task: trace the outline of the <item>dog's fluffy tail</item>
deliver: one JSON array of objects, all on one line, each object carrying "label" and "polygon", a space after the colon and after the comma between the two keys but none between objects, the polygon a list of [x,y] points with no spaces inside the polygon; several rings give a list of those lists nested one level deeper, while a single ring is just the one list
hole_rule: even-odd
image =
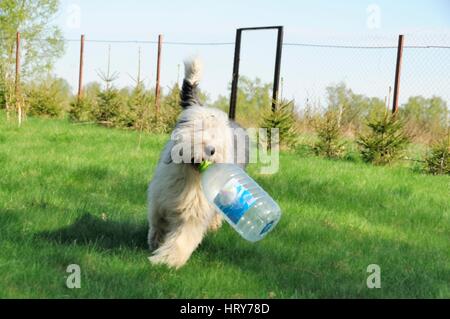
[{"label": "dog's fluffy tail", "polygon": [[198,99],[197,94],[197,90],[201,75],[202,69],[202,64],[199,58],[193,58],[191,59],[185,60],[184,64],[185,66],[185,77],[183,83],[182,89],[180,95],[181,95],[181,99],[180,103],[183,108],[186,108],[193,105],[202,105]]}]

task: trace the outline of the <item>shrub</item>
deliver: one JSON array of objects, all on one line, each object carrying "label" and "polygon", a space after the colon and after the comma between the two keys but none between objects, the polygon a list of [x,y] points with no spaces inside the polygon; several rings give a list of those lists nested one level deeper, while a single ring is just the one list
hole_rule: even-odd
[{"label": "shrub", "polygon": [[68,110],[70,95],[71,95],[69,86],[65,80],[52,78],[47,78],[41,82],[24,87],[25,101],[28,107],[30,115],[57,117],[61,116]]},{"label": "shrub", "polygon": [[[110,71],[110,52],[111,48],[109,47],[107,68],[106,72],[102,71],[98,71],[98,75],[104,84],[104,89],[99,91],[98,92],[96,98],[96,108],[93,113],[94,117],[98,124],[104,125],[110,127],[116,127],[121,126],[123,119],[123,113],[125,110],[125,105],[124,92],[117,89],[113,86],[114,81],[118,79],[119,73]],[[129,92],[125,90],[127,97]]]},{"label": "shrub", "polygon": [[9,119],[11,111],[14,110],[16,102],[16,97],[14,93],[14,83],[10,79],[5,76],[5,77],[0,79],[0,109],[5,109],[6,111],[7,119]]},{"label": "shrub", "polygon": [[317,120],[314,126],[316,130],[318,137],[318,142],[314,146],[314,150],[317,155],[321,155],[330,158],[336,158],[341,157],[345,149],[345,143],[341,139],[341,132],[339,122],[339,115],[332,111],[327,111],[321,118]]},{"label": "shrub", "polygon": [[404,150],[411,140],[404,128],[405,124],[398,116],[386,112],[383,115],[369,119],[367,123],[369,130],[367,134],[359,136],[357,140],[363,160],[378,165],[389,164],[402,156]]},{"label": "shrub", "polygon": [[111,87],[109,87],[104,90],[100,92],[97,97],[97,101],[96,108],[94,112],[95,118],[98,123],[99,124],[107,126],[120,126],[121,122],[121,114],[123,111],[124,106],[123,99],[118,90]]},{"label": "shrub", "polygon": [[[263,112],[261,124],[261,127],[269,129],[267,137],[270,141],[271,138],[270,129],[275,128],[279,128],[279,142],[281,147],[288,149],[295,147],[297,143],[297,135],[295,125],[295,116],[293,110],[293,103],[290,101],[280,101],[277,105],[276,109],[274,110],[271,109]],[[270,147],[270,144],[267,145]]]},{"label": "shrub", "polygon": [[69,108],[68,115],[70,120],[76,122],[83,122],[92,120],[92,113],[95,108],[95,101],[88,97],[83,97],[81,98],[77,98],[72,101]]},{"label": "shrub", "polygon": [[438,136],[445,133],[447,127],[448,109],[447,103],[442,97],[433,96],[430,98],[425,98],[421,96],[411,96],[408,100],[402,107],[402,117],[404,118],[409,130],[413,131],[415,133],[415,140],[421,143],[428,143],[433,142],[436,138]]},{"label": "shrub", "polygon": [[130,93],[128,97],[127,106],[127,110],[123,113],[121,121],[123,126],[126,127],[143,131],[149,130],[149,110],[151,103],[151,99],[142,82],[138,82],[134,89]]},{"label": "shrub", "polygon": [[360,130],[365,118],[372,112],[385,109],[385,103],[378,98],[370,97],[360,94],[358,94],[351,89],[343,82],[326,87],[326,95],[328,107],[328,110],[339,113],[339,125],[342,131],[356,131]]},{"label": "shrub", "polygon": [[176,124],[179,115],[181,111],[180,102],[180,89],[177,83],[170,90],[166,96],[162,99],[161,110],[159,117],[158,122],[159,131],[163,133],[168,133],[172,131]]},{"label": "shrub", "polygon": [[14,85],[12,80],[9,74],[7,65],[6,65],[5,61],[0,59],[0,109],[4,108],[8,110],[10,105],[11,99],[10,97],[12,92],[13,85]]},{"label": "shrub", "polygon": [[436,175],[441,174],[445,174],[450,175],[450,138],[447,137],[434,144],[429,153],[425,159],[426,167],[426,171],[431,174]]},{"label": "shrub", "polygon": [[[8,92],[7,89],[7,85],[5,81],[4,82],[2,78],[0,80],[0,109],[2,109],[6,108],[7,100],[7,96]],[[0,75],[1,77],[1,73]]]}]

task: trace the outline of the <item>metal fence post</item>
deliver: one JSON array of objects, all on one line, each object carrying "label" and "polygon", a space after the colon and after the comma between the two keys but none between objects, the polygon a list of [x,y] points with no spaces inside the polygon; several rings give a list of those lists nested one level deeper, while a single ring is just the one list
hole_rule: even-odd
[{"label": "metal fence post", "polygon": [[272,111],[275,111],[277,107],[277,104],[279,96],[278,94],[279,90],[281,62],[282,51],[283,41],[283,27],[279,27],[278,30],[277,42],[276,57],[275,64],[274,79],[273,90],[272,107]]},{"label": "metal fence post", "polygon": [[84,44],[85,36],[83,35],[81,35],[80,44],[80,55],[79,74],[79,78],[78,95],[78,99],[81,99],[83,92],[83,78],[84,58]]},{"label": "metal fence post", "polygon": [[399,98],[400,86],[401,68],[402,64],[403,48],[404,39],[404,35],[399,35],[398,43],[397,56],[396,68],[395,79],[394,94],[393,101],[393,105],[392,112],[393,114],[397,113],[398,109]]},{"label": "metal fence post", "polygon": [[161,62],[161,54],[163,37],[161,34],[158,37],[158,42],[157,63],[157,73],[156,78],[155,99],[155,105],[156,117],[158,118],[160,110],[160,82]]},{"label": "metal fence post", "polygon": [[235,121],[236,114],[237,92],[239,77],[240,54],[241,44],[242,29],[237,29],[236,34],[235,48],[234,57],[233,71],[232,78],[232,82],[230,102],[229,118]]}]

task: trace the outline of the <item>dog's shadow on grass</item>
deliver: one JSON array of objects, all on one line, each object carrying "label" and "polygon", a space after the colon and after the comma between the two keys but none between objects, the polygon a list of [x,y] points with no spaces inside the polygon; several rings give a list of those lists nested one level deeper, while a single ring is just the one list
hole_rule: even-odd
[{"label": "dog's shadow on grass", "polygon": [[[77,219],[70,225],[54,230],[41,232],[35,235],[35,238],[60,245],[76,245],[92,247],[96,249],[107,250],[124,249],[149,251],[147,239],[148,226],[144,223],[133,223],[125,221],[121,221],[105,220],[92,214],[86,213]],[[238,245],[231,247],[221,241],[211,241],[210,238],[205,238],[205,240],[195,254],[206,255],[210,261],[215,261],[219,260],[226,263],[230,262],[239,265],[244,260],[260,260],[268,257],[270,251],[261,252],[260,250],[255,251],[253,247],[248,246],[244,247]],[[271,256],[270,260],[278,260],[277,256]]]},{"label": "dog's shadow on grass", "polygon": [[104,249],[128,248],[131,249],[148,249],[146,238],[148,229],[145,224],[135,224],[127,222],[105,220],[87,213],[76,220],[73,224],[54,231],[48,231],[37,234],[38,238],[61,244],[74,245],[74,244],[98,247]]}]

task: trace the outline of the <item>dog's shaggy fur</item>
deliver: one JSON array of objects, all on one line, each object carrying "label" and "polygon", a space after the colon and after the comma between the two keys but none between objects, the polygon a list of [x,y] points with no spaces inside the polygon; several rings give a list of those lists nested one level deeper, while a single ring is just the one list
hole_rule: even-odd
[{"label": "dog's shaggy fur", "polygon": [[[221,226],[222,218],[208,202],[203,193],[202,189],[198,164],[205,160],[217,163],[231,163],[235,161],[234,157],[236,144],[234,130],[238,125],[228,119],[227,114],[218,109],[202,106],[196,96],[196,90],[200,79],[201,65],[198,59],[185,61],[185,76],[181,93],[181,103],[182,111],[171,139],[164,148],[148,192],[149,208],[149,228],[148,241],[153,254],[149,258],[152,263],[160,263],[177,268],[183,266],[200,243],[207,230],[216,230]],[[187,155],[181,153],[187,149],[192,151],[187,160],[180,163],[174,159],[174,155]],[[177,151],[181,146],[182,152]]]}]

